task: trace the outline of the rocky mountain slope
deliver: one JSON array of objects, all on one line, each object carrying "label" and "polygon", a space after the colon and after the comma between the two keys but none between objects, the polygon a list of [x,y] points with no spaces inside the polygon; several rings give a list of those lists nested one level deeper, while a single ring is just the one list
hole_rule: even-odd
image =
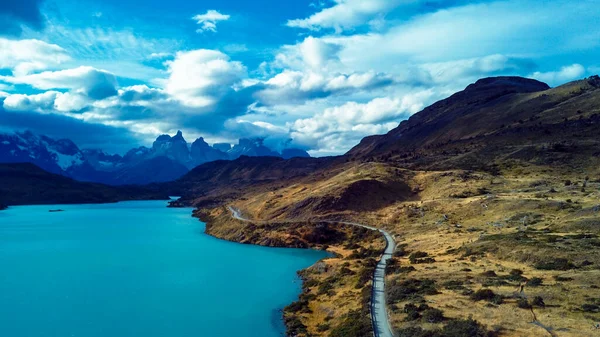
[{"label": "rocky mountain slope", "polygon": [[[326,228],[320,220],[351,220],[384,228],[396,236],[400,246],[387,272],[388,302],[393,330],[400,336],[463,336],[467,335],[496,336],[589,336],[600,319],[600,299],[589,291],[600,288],[600,255],[597,250],[600,236],[600,78],[592,77],[553,88],[534,80],[512,77],[486,78],[412,116],[386,135],[368,137],[343,157],[278,161],[257,158],[253,161],[215,162],[201,166],[179,180],[180,204],[198,206],[197,215],[209,222],[207,231],[223,239],[269,245],[306,239],[307,228]],[[342,261],[332,259],[303,273],[306,281],[301,299],[286,309],[287,330],[298,336],[364,335],[366,312],[362,311],[369,284],[361,281],[370,256],[377,256],[377,246],[359,247],[344,239],[326,248],[344,257]],[[254,225],[232,221],[225,205],[231,205],[257,221]]]},{"label": "rocky mountain slope", "polygon": [[351,159],[401,163],[405,167],[438,169],[451,168],[484,169],[495,169],[492,165],[513,160],[520,160],[545,165],[558,161],[587,165],[596,163],[587,159],[598,157],[598,125],[600,118],[598,107],[600,97],[600,79],[596,76],[588,79],[569,83],[552,89],[538,81],[515,77],[500,77],[480,80],[448,98],[436,103],[413,116],[385,135],[367,137],[347,154]]}]

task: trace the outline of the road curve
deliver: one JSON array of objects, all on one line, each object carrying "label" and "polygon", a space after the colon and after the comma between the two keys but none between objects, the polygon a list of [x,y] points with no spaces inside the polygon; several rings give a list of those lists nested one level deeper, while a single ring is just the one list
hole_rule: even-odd
[{"label": "road curve", "polygon": [[[384,237],[386,241],[386,247],[376,267],[373,278],[373,287],[371,301],[371,312],[374,336],[377,337],[394,337],[389,320],[387,312],[385,286],[385,271],[388,261],[392,256],[395,249],[395,242],[393,236],[385,230],[353,222],[333,221],[323,221],[321,222],[338,223],[362,227],[380,232]],[[243,217],[239,209],[228,206],[233,218],[242,221],[248,222],[252,220]]]}]

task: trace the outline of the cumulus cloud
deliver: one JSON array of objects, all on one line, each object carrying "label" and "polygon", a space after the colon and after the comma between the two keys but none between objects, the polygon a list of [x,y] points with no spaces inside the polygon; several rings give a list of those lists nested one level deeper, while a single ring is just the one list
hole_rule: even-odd
[{"label": "cumulus cloud", "polygon": [[372,0],[368,1],[360,0],[335,0],[335,5],[331,7],[323,9],[307,18],[290,20],[287,22],[287,26],[312,30],[329,29],[334,29],[339,32],[357,27],[363,25],[376,18],[380,17],[400,4],[402,0]]},{"label": "cumulus cloud", "polygon": [[365,136],[387,132],[398,125],[399,121],[421,110],[426,102],[430,101],[436,96],[432,90],[425,90],[395,98],[383,97],[374,99],[366,103],[349,102],[339,106],[328,108],[310,118],[300,119],[288,124],[291,131],[291,136],[295,141],[312,149],[319,149],[325,153],[341,153],[348,150]]},{"label": "cumulus cloud", "polygon": [[203,33],[209,31],[216,33],[217,31],[217,23],[221,21],[226,21],[230,19],[230,15],[221,14],[221,13],[215,10],[209,10],[205,13],[196,15],[191,19],[195,20],[200,27],[195,31],[198,33]]},{"label": "cumulus cloud", "polygon": [[206,107],[214,104],[233,90],[233,86],[241,81],[246,75],[247,70],[241,62],[235,61],[231,61],[228,56],[218,51],[201,49],[187,52],[178,52],[174,60],[168,63],[169,78],[166,82],[166,91],[185,105],[195,107]]},{"label": "cumulus cloud", "polygon": [[336,94],[348,94],[366,90],[383,87],[393,83],[393,79],[389,76],[384,74],[372,72],[363,73],[345,74],[334,73],[328,74],[324,74],[313,72],[306,72],[286,70],[265,81],[266,88],[256,95],[261,98],[264,104],[273,104],[285,102],[302,101],[310,99],[321,98]]},{"label": "cumulus cloud", "polygon": [[7,94],[2,106],[9,111],[36,111],[41,113],[64,112],[78,112],[83,110],[90,105],[90,98],[80,93],[74,93],[68,92],[64,93],[55,91],[47,91],[43,93],[27,95],[25,94]]},{"label": "cumulus cloud", "polygon": [[55,71],[47,71],[40,73],[18,76],[0,76],[0,80],[10,83],[17,84],[26,84],[38,89],[46,90],[55,89],[67,89],[76,91],[84,94],[93,99],[103,99],[117,94],[117,81],[115,75],[105,71],[86,66],[82,66],[77,68]]},{"label": "cumulus cloud", "polygon": [[13,94],[8,96],[4,99],[3,106],[6,110],[15,111],[32,111],[47,112],[53,110],[56,97],[62,93],[54,91],[48,91],[43,93],[31,95],[19,94]]},{"label": "cumulus cloud", "polygon": [[37,70],[41,70],[57,66],[71,60],[71,58],[64,49],[57,45],[48,43],[38,40],[33,39],[17,40],[13,40],[4,38],[0,38],[0,50],[3,50],[0,54],[0,69],[10,69],[15,76],[25,75]]},{"label": "cumulus cloud", "polygon": [[529,76],[531,77],[551,85],[559,85],[569,81],[584,78],[586,71],[585,67],[580,64],[573,64],[571,65],[561,67],[558,71],[544,72],[535,72]]},{"label": "cumulus cloud", "polygon": [[455,81],[459,79],[471,81],[483,77],[498,75],[517,75],[531,72],[537,66],[535,62],[528,58],[515,57],[497,54],[480,57],[452,61],[432,63],[426,63],[419,66],[420,70],[426,72],[426,76],[430,79],[430,84],[435,83],[447,83]]},{"label": "cumulus cloud", "polygon": [[108,126],[96,123],[91,123],[59,114],[42,114],[31,111],[7,111],[0,106],[0,132],[9,132],[30,130],[35,133],[49,136],[57,139],[66,138],[72,140],[82,148],[100,148],[111,153],[115,152],[119,153],[123,153],[140,143],[140,137],[126,128]]}]

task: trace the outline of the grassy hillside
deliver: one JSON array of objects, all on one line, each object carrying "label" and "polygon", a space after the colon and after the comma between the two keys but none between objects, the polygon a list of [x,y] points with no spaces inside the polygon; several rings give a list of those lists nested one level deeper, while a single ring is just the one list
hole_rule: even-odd
[{"label": "grassy hillside", "polygon": [[[400,336],[467,336],[472,335],[531,336],[589,336],[598,332],[593,328],[600,320],[600,245],[600,78],[594,77],[552,88],[533,80],[501,77],[481,80],[464,90],[417,113],[386,135],[369,137],[343,157],[303,162],[263,162],[259,157],[251,162],[213,163],[212,167],[200,167],[184,181],[186,195],[184,202],[202,208],[201,214],[210,214],[208,232],[224,239],[267,245],[314,245],[302,239],[307,227],[316,226],[322,220],[353,220],[385,228],[395,235],[400,245],[388,274],[389,307],[393,326]],[[360,326],[352,327],[351,321],[360,321],[369,315],[359,310],[365,299],[357,291],[348,291],[350,283],[368,293],[369,282],[356,284],[357,275],[342,268],[340,262],[353,272],[356,265],[370,265],[366,248],[379,249],[376,244],[367,240],[367,246],[355,246],[356,238],[346,238],[325,248],[343,256],[353,256],[352,262],[336,260],[325,261],[320,272],[307,272],[307,283],[320,286],[306,288],[302,299],[308,309],[295,314],[289,326],[303,329],[299,336],[334,336],[342,330],[344,336],[360,336]],[[251,226],[229,221],[225,205],[233,205],[251,217],[260,220],[260,226]],[[329,283],[335,294],[328,296],[319,289]]]}]

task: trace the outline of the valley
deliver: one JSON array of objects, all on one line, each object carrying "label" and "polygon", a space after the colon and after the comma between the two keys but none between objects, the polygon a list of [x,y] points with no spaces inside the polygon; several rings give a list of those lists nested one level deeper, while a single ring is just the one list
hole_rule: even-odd
[{"label": "valley", "polygon": [[[316,159],[303,159],[296,162],[264,162],[259,166],[229,163],[213,167],[200,167],[180,181],[185,187],[202,186],[204,193],[184,192],[181,202],[202,209],[195,214],[208,223],[207,233],[224,239],[270,246],[323,247],[313,241],[311,226],[320,221],[353,221],[381,227],[400,239],[386,276],[388,287],[388,308],[393,328],[399,336],[461,336],[465,330],[481,336],[587,336],[597,333],[595,326],[599,319],[597,296],[600,257],[597,252],[600,217],[600,186],[598,121],[600,91],[596,77],[552,89],[535,82],[510,78],[485,80],[415,115],[387,135],[368,138],[345,156],[323,159],[311,173],[301,169],[314,164]],[[357,283],[356,263],[367,267],[381,253],[385,243],[376,241],[359,242],[353,236],[345,236],[341,249],[327,241],[327,249],[347,258],[322,261],[325,266],[303,272],[307,286],[300,302],[305,308],[294,312],[299,321],[287,322],[296,336],[325,335],[364,336],[360,324],[350,324],[369,317],[368,311],[355,311],[366,303],[363,295],[369,292],[369,281],[361,287]],[[227,204],[260,221],[252,225],[238,223],[228,218]],[[323,296],[322,283],[333,286],[330,296]],[[357,258],[370,249],[372,257]]]},{"label": "valley", "polygon": [[[412,116],[385,135],[368,137],[346,154],[338,157],[306,158],[248,157],[206,162],[174,181],[139,187],[148,192],[182,196],[170,207],[195,207],[194,216],[206,223],[206,234],[230,241],[273,247],[312,248],[334,254],[299,273],[304,282],[300,298],[283,310],[288,336],[364,337],[372,335],[371,308],[374,272],[387,243],[379,232],[349,224],[358,223],[383,230],[395,239],[397,246],[385,269],[386,306],[394,336],[594,336],[600,332],[596,325],[600,322],[600,253],[600,78],[595,76],[552,88],[543,83],[519,77],[486,78]],[[237,219],[231,216],[231,209],[239,211]],[[10,196],[0,204],[11,204]]]}]

